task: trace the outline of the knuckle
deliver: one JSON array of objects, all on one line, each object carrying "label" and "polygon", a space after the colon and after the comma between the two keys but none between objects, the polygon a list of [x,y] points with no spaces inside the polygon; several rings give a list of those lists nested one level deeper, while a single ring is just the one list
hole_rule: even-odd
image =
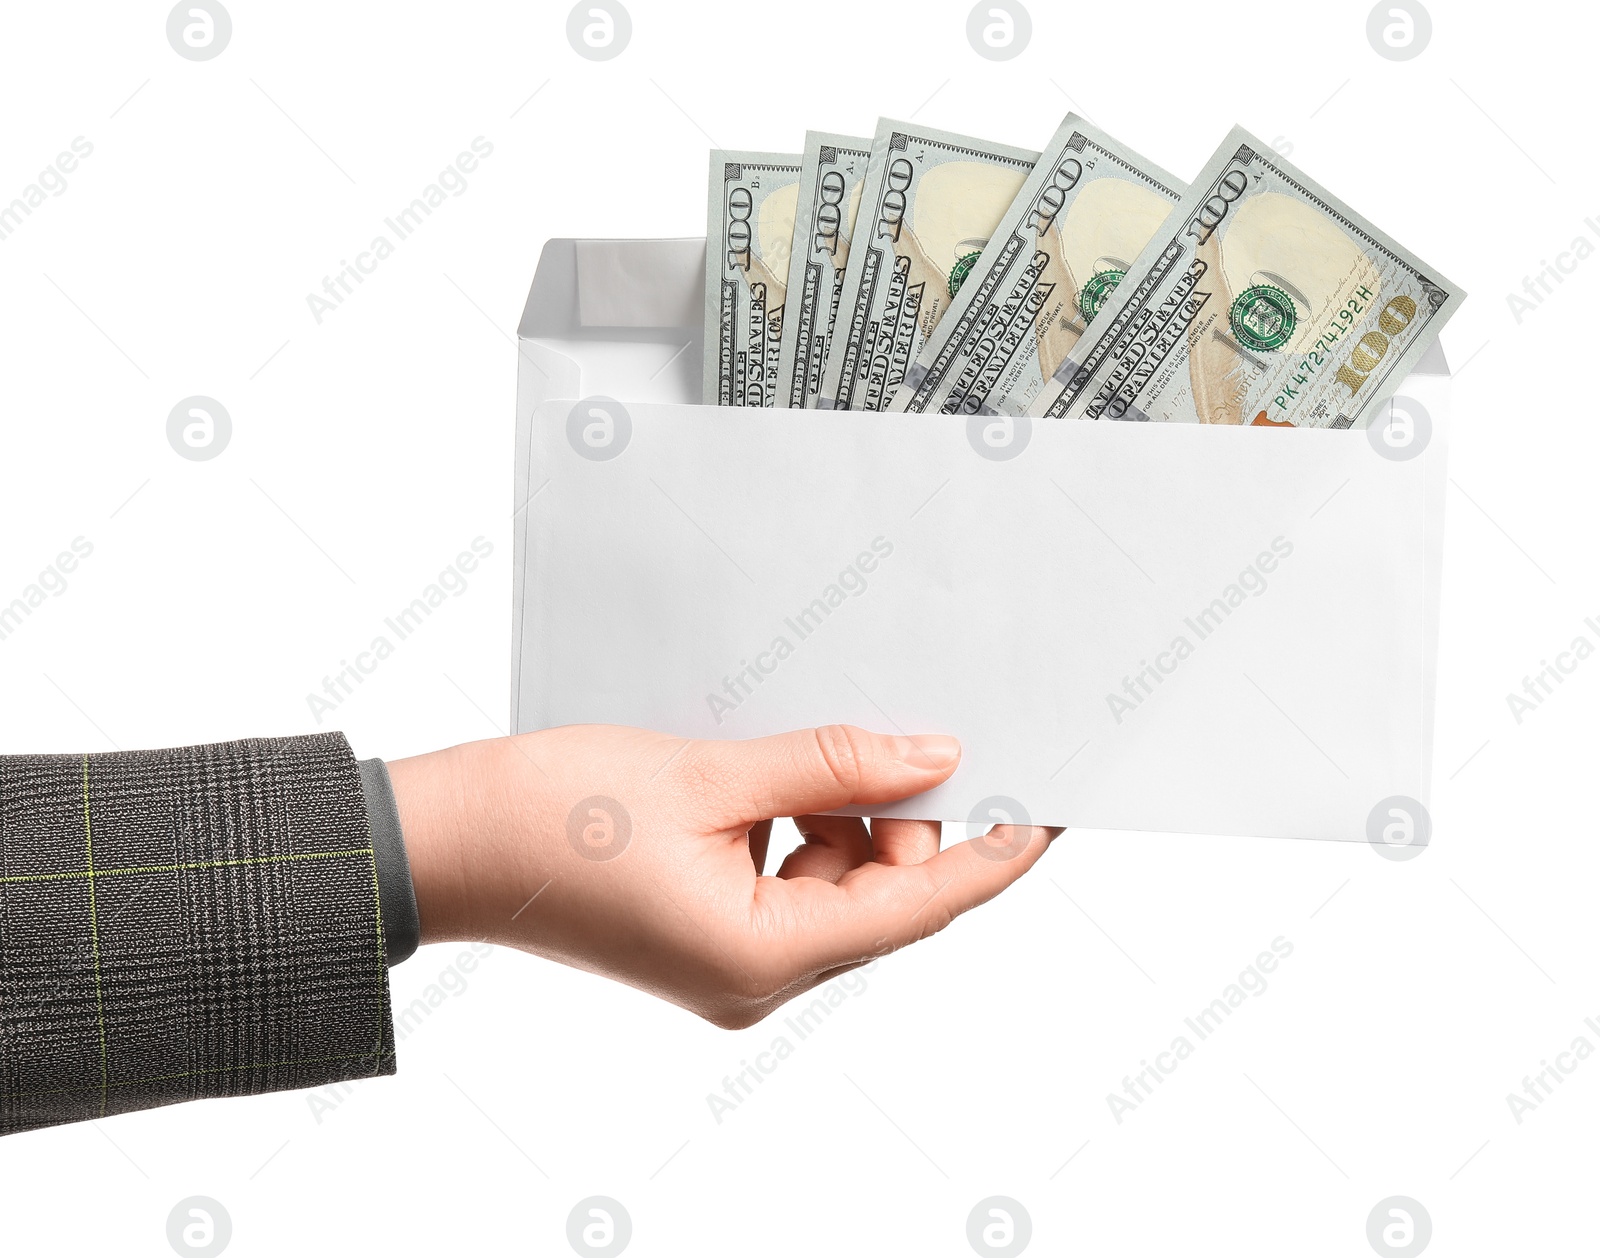
[{"label": "knuckle", "polygon": [[935,903],[926,911],[920,924],[920,939],[926,939],[945,930],[955,920],[955,914],[941,903]]},{"label": "knuckle", "polygon": [[758,1023],[770,1012],[782,987],[776,976],[760,970],[746,967],[730,967],[719,998],[711,1009],[702,1013],[707,1020],[724,1030],[743,1030]]},{"label": "knuckle", "polygon": [[721,1029],[738,1030],[754,1025],[769,1013],[778,996],[790,981],[781,958],[774,957],[738,938],[723,937],[716,941],[715,955],[707,959],[701,982],[708,998],[695,1010],[705,1019]]},{"label": "knuckle", "polygon": [[761,1016],[754,1006],[726,1004],[702,1013],[702,1017],[720,1030],[731,1031],[744,1030],[758,1022]]},{"label": "knuckle", "polygon": [[930,884],[928,897],[918,916],[917,926],[919,939],[925,939],[946,929],[958,915],[949,902],[946,886],[936,883],[930,874],[929,879]]},{"label": "knuckle", "polygon": [[831,775],[840,787],[854,792],[860,786],[870,754],[869,737],[865,732],[848,725],[834,724],[816,728],[813,732],[818,752]]}]

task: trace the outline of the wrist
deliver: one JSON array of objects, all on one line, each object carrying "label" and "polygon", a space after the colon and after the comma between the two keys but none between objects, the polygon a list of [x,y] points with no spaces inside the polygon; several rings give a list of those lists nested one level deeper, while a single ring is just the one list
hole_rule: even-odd
[{"label": "wrist", "polygon": [[472,831],[470,802],[475,794],[467,789],[467,747],[455,747],[388,763],[388,767],[410,866],[419,919],[421,944],[466,940],[474,937],[468,838]]}]

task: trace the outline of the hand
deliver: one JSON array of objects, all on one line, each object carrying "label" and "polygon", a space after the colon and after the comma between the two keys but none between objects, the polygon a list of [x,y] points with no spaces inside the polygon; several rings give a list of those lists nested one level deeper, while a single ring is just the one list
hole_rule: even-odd
[{"label": "hand", "polygon": [[[960,758],[959,744],[949,736],[892,737],[839,725],[744,741],[694,741],[621,726],[574,726],[454,747],[389,765],[412,867],[424,942],[477,939],[504,944],[632,984],[729,1028],[749,1026],[792,997],[870,959],[937,932],[958,915],[996,895],[1033,865],[1059,830],[1003,826],[941,852],[937,822],[860,818],[813,815],[824,810],[889,802],[925,791],[948,778]],[[783,861],[776,877],[763,876],[772,817],[793,816],[805,842]]]}]

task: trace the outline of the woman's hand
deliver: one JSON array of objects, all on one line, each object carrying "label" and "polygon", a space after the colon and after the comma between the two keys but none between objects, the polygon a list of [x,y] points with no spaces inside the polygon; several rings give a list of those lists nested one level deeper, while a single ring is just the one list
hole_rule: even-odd
[{"label": "woman's hand", "polygon": [[[939,931],[961,913],[993,897],[1031,867],[1059,830],[1003,826],[941,852],[939,823],[813,815],[823,810],[886,803],[925,791],[948,778],[960,758],[959,744],[949,736],[894,737],[837,725],[744,741],[696,741],[626,727],[576,726],[469,744],[389,764],[416,886],[423,942],[476,939],[505,944],[632,984],[729,1028],[751,1025],[792,997],[857,965]],[[762,876],[772,817],[793,816],[805,842],[784,860],[775,877]]]}]

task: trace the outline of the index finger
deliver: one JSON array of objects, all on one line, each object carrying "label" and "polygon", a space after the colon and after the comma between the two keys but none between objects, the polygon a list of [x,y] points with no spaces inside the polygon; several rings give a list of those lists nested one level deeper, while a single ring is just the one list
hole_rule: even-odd
[{"label": "index finger", "polygon": [[835,884],[813,879],[759,879],[756,888],[757,907],[781,937],[789,958],[806,972],[820,971],[881,955],[938,932],[963,913],[993,898],[1031,869],[1061,830],[1047,827],[998,826],[985,835],[952,846],[917,864],[892,866],[871,862],[850,871]]}]

